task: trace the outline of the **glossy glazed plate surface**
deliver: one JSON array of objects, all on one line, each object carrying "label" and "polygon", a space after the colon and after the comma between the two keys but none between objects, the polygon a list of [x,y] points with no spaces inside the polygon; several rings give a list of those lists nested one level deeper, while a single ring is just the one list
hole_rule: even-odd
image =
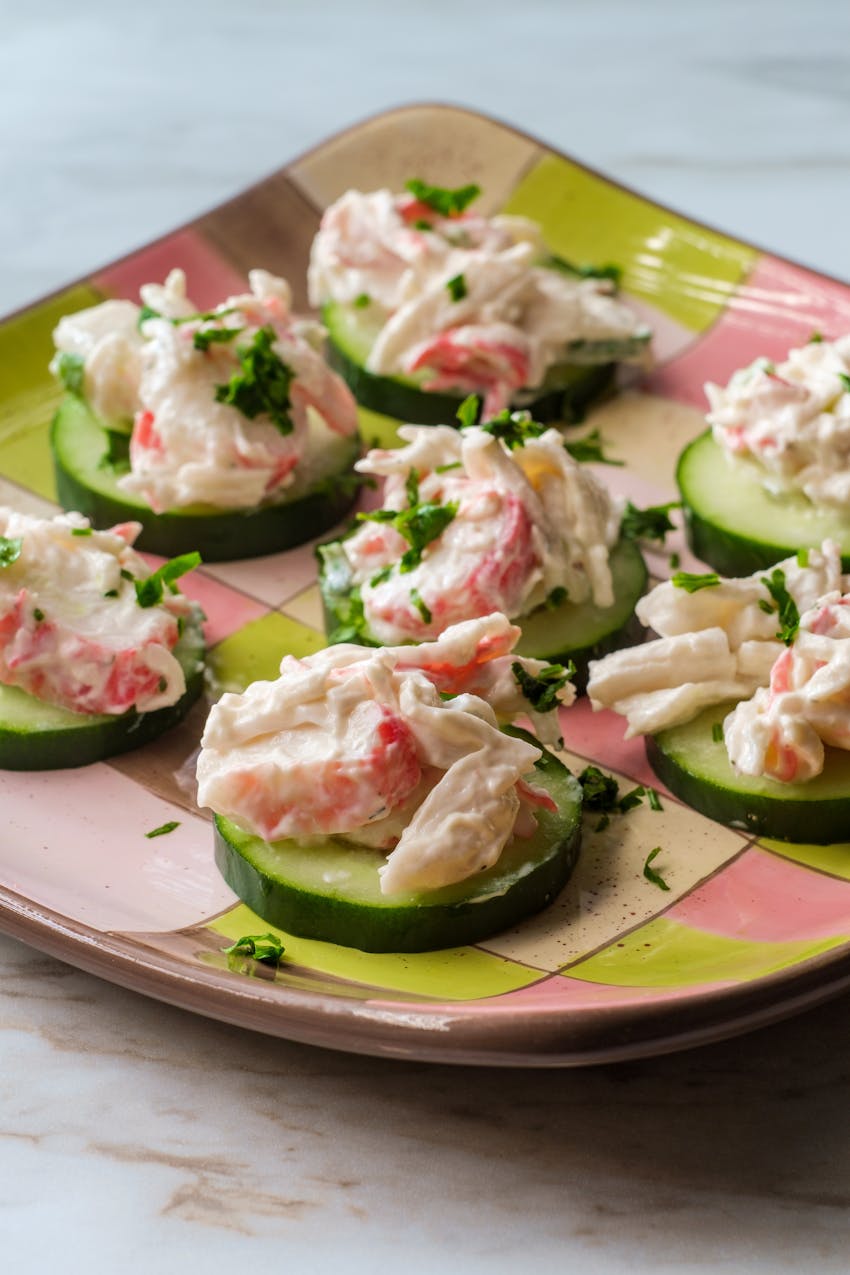
[{"label": "glossy glazed plate surface", "polygon": [[[192,761],[205,714],[201,705],[182,727],[154,745],[84,770],[0,774],[4,819],[0,839],[0,928],[83,968],[160,999],[269,1034],[345,1049],[411,1058],[498,1064],[570,1065],[651,1054],[747,1029],[828,996],[850,984],[850,845],[815,847],[761,841],[710,822],[662,792],[660,812],[644,805],[597,832],[589,822],[580,865],[570,886],[548,912],[474,947],[413,956],[373,955],[283,935],[287,958],[277,972],[250,962],[232,968],[222,950],[239,935],[270,929],[235,900],[213,866],[211,825],[192,802]],[[777,358],[816,329],[828,335],[850,330],[850,288],[701,226],[622,188],[498,122],[449,106],[412,106],[387,113],[334,138],[214,212],[0,324],[0,501],[34,512],[56,509],[47,433],[58,394],[46,370],[58,316],[106,297],[137,297],[139,285],[182,266],[194,301],[203,308],[244,287],[246,270],[257,264],[287,276],[303,309],[307,255],[323,207],[350,186],[399,188],[410,175],[447,185],[479,182],[484,210],[525,213],[541,223],[552,250],[577,262],[619,263],[627,296],[655,328],[655,371],[595,412],[584,428],[597,428],[622,467],[603,471],[609,484],[642,505],[672,499],[676,453],[702,428],[703,387],[759,354]],[[282,653],[308,654],[323,644],[312,546],[262,559],[203,567],[184,586],[205,608],[213,671],[219,685],[236,689],[255,678],[274,676]],[[628,785],[653,782],[639,741],[622,742],[622,722],[580,704],[563,716],[569,762],[602,764]],[[694,569],[678,535],[648,560],[655,576],[664,576],[673,549]],[[363,412],[364,437],[390,440],[395,423]],[[646,880],[641,868],[655,846],[668,893]],[[179,827],[151,841],[144,834],[172,819]]]}]

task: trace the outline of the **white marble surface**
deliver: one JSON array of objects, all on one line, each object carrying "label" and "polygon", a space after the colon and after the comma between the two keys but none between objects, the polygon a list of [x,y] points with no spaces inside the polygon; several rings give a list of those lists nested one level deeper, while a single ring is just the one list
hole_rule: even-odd
[{"label": "white marble surface", "polygon": [[[409,1272],[620,1271],[846,1271],[850,1220],[849,1022],[847,997],[783,1025],[734,1041],[655,1061],[566,1073],[500,1072],[392,1063],[338,1055],[250,1035],[144,1000],[0,937],[0,1228],[5,1269],[112,1272],[257,1269],[358,1274],[401,1265]],[[23,303],[212,205],[348,121],[405,100],[453,100],[499,114],[643,191],[732,232],[843,277],[850,277],[846,211],[850,198],[850,7],[842,0],[688,6],[676,0],[462,4],[440,0],[404,6],[389,0],[222,4],[4,3],[0,3],[0,310]]]}]

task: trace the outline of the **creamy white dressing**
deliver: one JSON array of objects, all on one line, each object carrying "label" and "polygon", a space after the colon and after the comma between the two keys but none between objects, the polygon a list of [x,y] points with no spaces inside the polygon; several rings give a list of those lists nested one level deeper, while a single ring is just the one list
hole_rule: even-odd
[{"label": "creamy white dressing", "polygon": [[[357,427],[356,403],[345,385],[327,366],[316,348],[322,332],[314,322],[296,319],[290,312],[291,293],[287,282],[259,269],[250,272],[251,293],[230,297],[205,317],[187,297],[184,272],[173,270],[164,285],[148,284],[141,289],[142,299],[159,316],[143,319],[140,308],[127,301],[110,301],[62,318],[53,336],[59,353],[51,366],[57,371],[62,352],[84,357],[84,395],[96,413],[109,422],[131,417],[130,473],[118,480],[123,489],[142,498],[156,512],[198,504],[223,509],[248,508],[280,498],[297,479],[297,468],[308,450],[310,415],[315,412],[336,434],[353,435]],[[250,417],[236,407],[216,399],[240,368],[239,352],[250,348],[263,327],[274,333],[271,349],[292,375],[284,428],[263,409]],[[207,349],[196,349],[196,338],[212,333]]]},{"label": "creamy white dressing", "polygon": [[[226,694],[210,712],[198,762],[198,801],[265,839],[335,835],[391,852],[380,872],[383,894],[435,889],[471,876],[494,864],[512,835],[528,835],[534,826],[527,807],[549,801],[527,779],[541,751],[528,742],[503,735],[498,723],[529,712],[511,669],[518,630],[501,614],[451,627],[437,642],[377,650],[340,643],[301,660],[284,656],[277,681],[252,683],[242,695]],[[546,726],[539,734],[550,741],[558,734],[556,714],[527,714]],[[533,675],[544,667],[542,662],[524,659],[519,662]],[[560,694],[562,704],[571,703],[575,692],[569,683]]]},{"label": "creamy white dressing", "polygon": [[503,216],[488,218],[471,213],[444,218],[407,196],[397,196],[385,189],[367,194],[350,190],[326,210],[312,248],[308,280],[311,302],[316,306],[330,300],[347,306],[365,298],[372,308],[381,310],[382,326],[366,363],[377,374],[403,375],[426,370],[426,389],[486,390],[485,411],[489,416],[506,407],[516,389],[538,386],[554,363],[570,361],[570,342],[648,338],[646,326],[616,297],[610,280],[575,278],[540,265],[548,254],[538,225],[526,218]]},{"label": "creamy white dressing", "polygon": [[721,578],[721,583],[690,593],[665,581],[638,603],[638,618],[661,635],[658,639],[591,663],[588,691],[594,709],[610,708],[628,719],[627,736],[655,732],[692,720],[703,708],[733,699],[740,702],[724,721],[724,739],[730,760],[738,772],[792,783],[809,779],[822,771],[825,744],[850,749],[850,577],[842,574],[838,546],[827,540],[820,551],[809,550],[802,563],[795,556],[777,565],[800,614],[799,628],[790,646],[780,640],[776,602],[764,582],[776,569],[741,578]]},{"label": "creamy white dressing", "polygon": [[850,334],[833,341],[813,341],[789,352],[787,360],[777,365],[764,357],[734,374],[725,388],[711,383],[704,386],[710,407],[708,418],[715,439],[731,458],[753,465],[764,486],[774,492],[802,491],[813,503],[847,509],[850,496]]},{"label": "creamy white dressing", "polygon": [[179,637],[180,623],[192,613],[192,606],[182,594],[165,590],[161,604],[140,607],[133,580],[149,577],[150,569],[131,547],[141,527],[133,522],[105,531],[92,531],[88,520],[75,512],[43,520],[0,507],[0,537],[21,544],[18,558],[0,569],[0,683],[17,686],[39,698],[78,712],[119,714],[129,710],[150,711],[176,703],[186,688],[182,667],[171,651]]},{"label": "creamy white dressing", "polygon": [[555,590],[565,589],[571,602],[611,606],[614,599],[608,552],[618,539],[622,508],[590,470],[572,460],[557,430],[551,429],[513,449],[478,425],[459,431],[447,426],[402,426],[399,431],[404,447],[372,451],[355,466],[360,472],[384,478],[383,509],[401,511],[409,506],[408,482],[416,474],[420,501],[457,510],[443,532],[425,546],[419,563],[404,571],[401,560],[410,545],[390,523],[366,521],[342,543],[371,630],[380,641],[390,643],[435,636],[452,624],[497,610],[516,618],[543,604]]}]

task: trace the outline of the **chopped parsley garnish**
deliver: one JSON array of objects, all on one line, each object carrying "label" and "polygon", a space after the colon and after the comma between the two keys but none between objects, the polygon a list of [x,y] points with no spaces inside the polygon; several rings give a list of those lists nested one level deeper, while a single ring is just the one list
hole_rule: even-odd
[{"label": "chopped parsley garnish", "polygon": [[674,570],[678,569],[680,565],[680,555],[676,552],[672,552],[669,557],[669,566]]},{"label": "chopped parsley garnish", "polygon": [[547,609],[554,610],[567,600],[568,596],[568,590],[563,586],[555,586],[547,596],[544,604]]},{"label": "chopped parsley garnish", "polygon": [[84,387],[84,357],[78,354],[64,352],[59,355],[57,363],[57,370],[58,376],[67,391],[78,396],[82,395]]},{"label": "chopped parsley garnish", "polygon": [[669,517],[669,510],[681,507],[681,502],[674,501],[658,506],[651,506],[644,509],[637,508],[631,501],[627,501],[621,524],[621,534],[633,540],[642,539],[663,541],[667,533],[674,530],[674,525]]},{"label": "chopped parsley garnish", "polygon": [[413,507],[419,503],[419,473],[417,469],[411,468],[408,472],[405,482],[405,490],[408,500],[408,506]]},{"label": "chopped parsley garnish", "polygon": [[20,557],[23,541],[22,537],[10,537],[0,536],[0,568],[4,568],[12,565]]},{"label": "chopped parsley garnish", "polygon": [[71,535],[77,537],[87,537],[92,535],[93,533],[91,528],[78,528],[76,527],[71,529]]},{"label": "chopped parsley garnish", "polygon": [[378,570],[370,579],[369,583],[372,588],[376,587],[390,578],[393,569],[391,565],[386,565]]},{"label": "chopped parsley garnish", "polygon": [[808,343],[821,343],[824,339],[823,335],[820,331],[814,330],[808,338]]},{"label": "chopped parsley garnish", "polygon": [[164,317],[160,312],[147,304],[143,304],[140,309],[139,315],[137,321],[137,327],[141,329],[142,324],[149,319],[160,318]]},{"label": "chopped parsley garnish", "polygon": [[236,348],[241,370],[233,374],[227,384],[216,386],[215,400],[233,406],[250,420],[266,413],[282,435],[292,433],[293,423],[289,415],[290,400],[289,391],[295,374],[272,349],[276,336],[274,329],[268,324],[258,330],[249,346]]},{"label": "chopped parsley garnish", "polygon": [[143,304],[140,309],[140,313],[137,322],[139,329],[147,319],[165,319],[174,326],[181,326],[189,323],[214,321],[238,311],[240,307],[236,306],[223,307],[219,309],[205,312],[197,312],[187,315],[175,317],[168,317],[147,304]]},{"label": "chopped parsley garnish", "polygon": [[670,579],[674,587],[680,588],[691,594],[705,588],[719,586],[721,582],[720,576],[716,573],[695,574],[686,572],[678,571]]},{"label": "chopped parsley garnish", "polygon": [[432,620],[432,613],[416,588],[415,587],[410,589],[410,601],[419,613],[422,619],[425,624],[430,624]]},{"label": "chopped parsley garnish", "polygon": [[722,724],[716,721],[712,726],[712,738],[713,742],[722,742],[724,737]]},{"label": "chopped parsley garnish", "polygon": [[640,803],[646,791],[640,784],[620,798],[619,791],[619,783],[612,775],[608,775],[594,765],[588,765],[578,777],[583,793],[583,805],[586,810],[602,812],[606,819],[596,826],[598,831],[607,826],[607,816],[613,813],[625,814]]},{"label": "chopped parsley garnish", "polygon": [[565,442],[564,446],[568,453],[579,463],[596,462],[616,466],[622,466],[625,462],[612,459],[605,455],[603,442],[598,429],[594,429],[582,438],[571,442]]},{"label": "chopped parsley garnish", "polygon": [[559,256],[550,256],[545,263],[547,267],[577,278],[596,278],[609,280],[618,288],[622,277],[622,267],[612,263],[597,265],[589,263],[575,264]]},{"label": "chopped parsley garnish", "polygon": [[647,788],[646,793],[650,807],[654,812],[659,812],[663,810],[663,807],[658,792],[653,788]]},{"label": "chopped parsley garnish", "polygon": [[441,474],[463,467],[460,460],[440,465],[435,468],[434,473]]},{"label": "chopped parsley garnish", "polygon": [[161,836],[166,835],[170,833],[180,826],[180,821],[171,820],[144,834],[146,838],[150,839]]},{"label": "chopped parsley garnish", "polygon": [[224,949],[225,954],[232,956],[241,956],[250,957],[257,961],[276,966],[280,964],[285,948],[281,941],[274,934],[268,933],[263,935],[246,935],[237,940],[230,946]]},{"label": "chopped parsley garnish", "polygon": [[133,573],[126,569],[121,567],[120,572],[121,578],[127,580],[131,580],[135,579]]},{"label": "chopped parsley garnish", "polygon": [[850,391],[850,375],[843,372],[839,372],[838,377],[841,382],[843,386],[845,391]]},{"label": "chopped parsley garnish", "polygon": [[362,636],[367,627],[365,618],[364,609],[359,586],[355,586],[349,592],[345,598],[341,598],[336,612],[339,624],[329,635],[328,640],[331,645],[340,643],[355,642]]},{"label": "chopped parsley garnish", "polygon": [[622,269],[619,265],[612,263],[597,265],[586,263],[576,266],[576,273],[583,278],[590,278],[607,279],[619,286],[622,276]]},{"label": "chopped parsley garnish", "polygon": [[442,216],[447,218],[461,214],[481,193],[481,188],[476,184],[470,184],[456,188],[447,188],[431,185],[419,179],[411,179],[405,183],[405,189],[421,202]]},{"label": "chopped parsley garnish", "polygon": [[510,411],[506,409],[494,417],[481,425],[482,430],[499,439],[511,450],[524,447],[527,441],[541,436],[547,430],[546,426],[534,421],[527,411]]},{"label": "chopped parsley garnish", "polygon": [[480,408],[480,401],[477,395],[470,393],[461,403],[457,410],[456,417],[461,428],[466,428],[475,425],[478,419]]},{"label": "chopped parsley garnish", "polygon": [[610,816],[605,812],[600,818],[594,827],[594,831],[599,832],[605,830],[610,824]]},{"label": "chopped parsley garnish", "polygon": [[174,582],[183,575],[199,566],[202,558],[198,552],[194,551],[174,558],[163,564],[145,579],[134,579],[135,588],[138,605],[144,609],[159,604],[163,597],[164,586],[168,586],[172,592],[177,592]]},{"label": "chopped parsley garnish", "polygon": [[119,596],[119,591],[116,587],[105,592],[103,595],[104,598],[115,598]]},{"label": "chopped parsley garnish", "polygon": [[446,287],[450,295],[453,302],[458,302],[464,299],[468,293],[466,282],[463,274],[461,273],[446,281]]},{"label": "chopped parsley garnish", "polygon": [[193,337],[193,345],[196,350],[206,352],[211,344],[222,344],[230,342],[245,329],[241,328],[209,328],[198,330]]},{"label": "chopped parsley garnish", "polygon": [[586,809],[607,812],[616,809],[619,792],[619,784],[613,776],[607,775],[596,766],[588,765],[578,777],[583,793],[583,804]]},{"label": "chopped parsley garnish", "polygon": [[45,617],[45,613],[40,608],[36,607],[33,611],[33,617],[36,623],[40,623],[44,621]]},{"label": "chopped parsley garnish", "polygon": [[662,851],[661,846],[656,846],[648,855],[643,866],[643,876],[650,882],[665,891],[669,891],[670,887],[658,871],[651,867],[652,863]]},{"label": "chopped parsley garnish", "polygon": [[413,228],[419,231],[425,231],[432,232],[434,228],[431,222],[423,218],[417,218],[413,224]]},{"label": "chopped parsley garnish", "polygon": [[[383,509],[370,513],[357,514],[358,521],[371,521],[389,523],[406,540],[410,547],[403,555],[400,562],[400,572],[405,573],[410,571],[421,562],[423,550],[434,540],[438,538],[455,517],[458,505],[451,502],[445,505],[428,502],[418,502],[401,511]],[[408,495],[411,489],[408,485]]]},{"label": "chopped parsley garnish", "polygon": [[769,577],[762,577],[761,582],[769,592],[775,605],[773,606],[762,601],[759,605],[767,612],[775,611],[778,615],[780,627],[775,636],[787,646],[792,644],[799,628],[800,616],[796,602],[786,588],[784,571],[777,566]]},{"label": "chopped parsley garnish", "polygon": [[799,567],[804,568],[809,567],[809,552],[808,548],[802,548],[797,551],[796,560]]},{"label": "chopped parsley garnish", "polygon": [[163,693],[167,690],[168,684],[167,678],[165,676],[161,676],[158,682],[158,692]]},{"label": "chopped parsley garnish", "polygon": [[643,797],[646,795],[646,790],[643,785],[637,785],[618,800],[617,807],[620,813],[625,814],[631,809],[640,805]]},{"label": "chopped parsley garnish", "polygon": [[371,298],[369,294],[364,292],[358,295],[354,300],[353,304],[355,308],[360,309],[368,307],[371,303]]},{"label": "chopped parsley garnish", "polygon": [[566,665],[554,664],[546,666],[536,675],[529,673],[519,661],[514,661],[511,666],[512,673],[522,694],[536,712],[543,714],[559,707],[558,693],[569,681],[576,669],[571,661]]}]

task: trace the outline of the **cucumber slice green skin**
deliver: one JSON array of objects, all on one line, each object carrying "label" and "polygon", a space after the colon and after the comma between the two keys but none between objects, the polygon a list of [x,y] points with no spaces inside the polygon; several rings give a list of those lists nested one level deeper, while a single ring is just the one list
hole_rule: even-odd
[{"label": "cucumber slice green skin", "polygon": [[174,651],[186,674],[186,690],[175,704],[151,712],[139,713],[134,710],[118,716],[102,714],[80,714],[39,700],[16,687],[0,686],[0,769],[19,770],[41,770],[79,767],[137,748],[155,739],[183,719],[202,692],[204,683],[203,667],[204,643],[199,624],[189,622]]},{"label": "cucumber slice green skin", "polygon": [[[360,358],[361,352],[352,350],[333,305],[326,305],[321,313],[328,332],[327,351],[328,362],[346,381],[358,402],[365,408],[406,422],[422,424],[456,424],[457,410],[467,395],[424,390],[413,381],[374,374],[367,370]],[[616,363],[611,361],[593,364],[580,364],[577,357],[576,363],[559,367],[559,384],[540,387],[539,392],[523,391],[515,396],[514,407],[530,410],[533,418],[541,422],[558,421],[575,424],[581,421],[589,407],[614,393],[616,378]]]},{"label": "cucumber slice green skin", "polygon": [[850,519],[833,510],[817,508],[800,493],[777,499],[765,491],[755,474],[749,474],[743,466],[732,466],[709,430],[700,435],[680,454],[676,477],[683,504],[688,543],[696,556],[726,576],[743,576],[765,569],[807,547],[819,547],[824,538],[832,538],[841,546],[844,571],[850,571]]},{"label": "cucumber slice green skin", "polygon": [[[143,526],[135,548],[168,557],[197,549],[205,563],[260,556],[290,548],[323,534],[340,521],[352,507],[357,496],[343,483],[337,491],[327,482],[297,498],[248,510],[195,512],[190,508],[155,514],[145,503],[121,491],[116,482],[122,471],[109,462],[110,431],[98,421],[81,400],[69,395],[61,404],[52,422],[51,441],[58,498],[63,508],[84,513],[97,528],[127,521],[139,521]],[[361,452],[359,440],[353,438],[337,475],[347,475]]]},{"label": "cucumber slice green skin", "polygon": [[[539,608],[528,616],[516,618],[523,631],[516,648],[517,654],[554,663],[574,662],[576,670],[573,680],[579,694],[585,690],[588,676],[588,662],[620,647],[633,644],[642,638],[644,629],[634,614],[634,608],[646,588],[647,569],[639,549],[631,540],[621,539],[610,553],[616,603],[611,608],[599,608],[590,603],[577,605],[566,601],[555,609]],[[319,578],[326,634],[330,640],[334,632],[346,626],[351,603],[352,585],[350,569],[340,540],[318,546]],[[364,625],[356,636],[345,638],[360,645],[377,647],[383,644]]]},{"label": "cucumber slice green skin", "polygon": [[734,774],[722,741],[713,741],[712,726],[721,722],[734,705],[729,703],[707,709],[691,722],[646,738],[646,755],[655,774],[681,800],[709,818],[756,835],[784,841],[817,844],[843,843],[850,840],[850,753],[829,748],[823,774],[805,783],[791,784]]},{"label": "cucumber slice green skin", "polygon": [[[413,952],[470,945],[509,927],[550,904],[567,882],[578,859],[581,831],[581,788],[576,780],[557,758],[545,752],[535,768],[534,783],[546,788],[558,803],[558,812],[537,811],[538,829],[529,841],[513,841],[493,868],[456,885],[425,894],[406,895],[395,901],[380,894],[378,868],[385,854],[360,847],[345,847],[333,839],[302,849],[293,840],[270,844],[243,832],[223,817],[215,816],[215,850],[217,866],[234,892],[264,920],[292,934],[371,952]],[[353,884],[327,884],[322,872],[323,861],[335,867],[346,860],[354,864]],[[305,880],[299,859],[311,870]]]}]

